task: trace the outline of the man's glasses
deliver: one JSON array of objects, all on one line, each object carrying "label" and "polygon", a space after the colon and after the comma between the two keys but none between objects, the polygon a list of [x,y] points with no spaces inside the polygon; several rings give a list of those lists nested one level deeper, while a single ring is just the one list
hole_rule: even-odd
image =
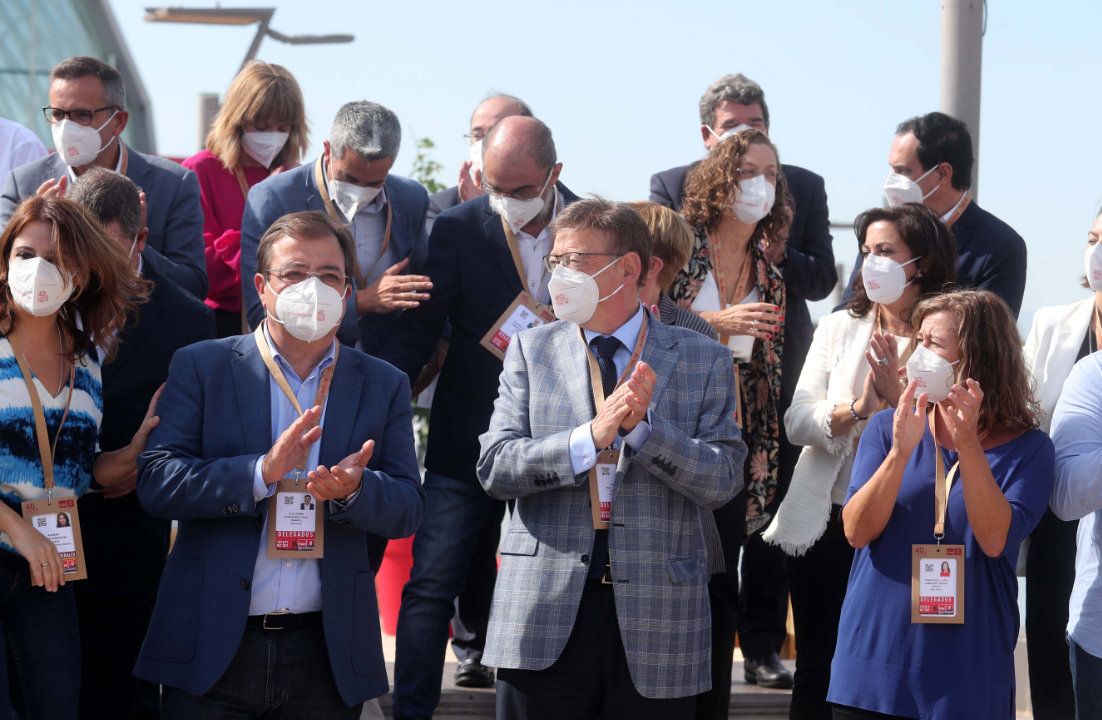
[{"label": "man's glasses", "polygon": [[576,269],[582,266],[585,262],[585,258],[592,256],[611,257],[622,257],[624,253],[573,252],[568,252],[559,255],[551,254],[547,255],[543,258],[545,267],[549,272],[553,272],[558,266],[563,265],[570,269]]},{"label": "man's glasses", "polygon": [[285,268],[280,270],[272,270],[267,272],[268,276],[273,276],[281,280],[286,285],[293,285],[303,282],[311,277],[316,277],[324,284],[338,291],[343,291],[349,282],[349,278],[334,271],[311,272],[298,268]]},{"label": "man's glasses", "polygon": [[53,124],[60,123],[63,119],[68,119],[77,124],[87,126],[91,125],[96,115],[107,110],[118,110],[118,107],[112,105],[93,110],[81,109],[65,110],[48,106],[42,108],[45,117],[48,123]]}]

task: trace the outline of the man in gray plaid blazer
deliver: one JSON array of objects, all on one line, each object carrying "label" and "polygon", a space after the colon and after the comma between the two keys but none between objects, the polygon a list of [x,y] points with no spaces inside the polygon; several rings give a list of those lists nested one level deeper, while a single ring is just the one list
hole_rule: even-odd
[{"label": "man in gray plaid blazer", "polygon": [[[626,205],[592,198],[566,207],[552,224],[551,291],[557,316],[571,318],[517,334],[508,348],[490,428],[481,438],[478,478],[491,497],[517,500],[509,530],[501,545],[502,565],[495,591],[484,663],[498,668],[498,718],[691,718],[694,696],[710,688],[710,616],[707,589],[709,571],[701,509],[717,509],[743,487],[742,468],[746,452],[734,419],[736,405],[728,350],[694,332],[661,324],[640,305],[638,287],[650,260],[650,237],[640,217]],[[618,446],[608,530],[594,530],[589,480],[600,450]]]}]

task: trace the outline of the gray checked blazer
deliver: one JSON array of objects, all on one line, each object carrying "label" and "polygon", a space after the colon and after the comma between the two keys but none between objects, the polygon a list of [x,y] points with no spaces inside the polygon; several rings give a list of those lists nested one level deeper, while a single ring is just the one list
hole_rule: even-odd
[{"label": "gray checked blazer", "polygon": [[[648,337],[641,357],[658,376],[650,410],[652,433],[638,453],[624,447],[615,483],[609,543],[617,615],[630,672],[637,691],[647,698],[675,698],[697,694],[710,689],[710,619],[706,541],[701,508],[714,509],[726,504],[743,486],[742,466],[747,452],[734,419],[735,408],[730,351],[692,331],[659,323],[647,313]],[[508,348],[490,427],[480,438],[479,480],[491,497],[517,500],[509,530],[501,545],[502,563],[495,590],[484,663],[499,668],[543,670],[558,659],[569,638],[583,591],[594,536],[586,474],[574,477],[569,452],[569,432],[594,418],[586,350],[576,323],[556,322],[518,334]]]}]

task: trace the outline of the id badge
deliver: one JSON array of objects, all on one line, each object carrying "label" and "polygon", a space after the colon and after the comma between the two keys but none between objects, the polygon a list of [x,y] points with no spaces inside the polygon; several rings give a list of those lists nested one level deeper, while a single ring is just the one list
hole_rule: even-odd
[{"label": "id badge", "polygon": [[536,327],[557,320],[553,312],[547,307],[536,301],[526,292],[521,292],[494,324],[482,339],[480,345],[503,361],[509,344],[513,336],[523,330]]},{"label": "id badge", "polygon": [[322,502],[306,491],[305,479],[284,478],[278,482],[276,493],[269,499],[268,520],[268,557],[279,558],[318,559],[323,558],[324,544],[324,511]]},{"label": "id badge", "polygon": [[965,549],[963,545],[940,544],[917,544],[912,546],[911,623],[964,624],[965,582]]},{"label": "id badge", "polygon": [[617,468],[619,457],[619,451],[614,449],[606,449],[598,455],[596,464],[590,471],[589,476],[590,494],[593,525],[594,529],[608,529],[611,517],[611,512]]},{"label": "id badge", "polygon": [[60,557],[64,579],[68,581],[86,579],[88,575],[83,548],[76,498],[62,497],[52,501],[46,500],[28,501],[22,503],[22,516],[29,521],[33,528],[53,543]]}]

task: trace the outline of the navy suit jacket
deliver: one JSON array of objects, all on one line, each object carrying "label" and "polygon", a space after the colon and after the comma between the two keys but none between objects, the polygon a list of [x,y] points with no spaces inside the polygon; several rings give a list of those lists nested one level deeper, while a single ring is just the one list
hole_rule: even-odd
[{"label": "navy suit jacket", "polygon": [[[103,414],[99,438],[102,451],[110,451],[126,446],[143,421],[151,398],[168,376],[170,361],[178,348],[216,337],[214,315],[210,308],[168,279],[150,263],[143,263],[143,276],[153,284],[151,294],[120,334],[120,344],[114,358],[102,366]],[[106,499],[100,493],[88,493],[78,501],[90,578],[76,585],[78,601],[87,598],[149,602],[153,600],[168,551],[169,522],[152,517],[142,510],[135,492],[118,499]]]},{"label": "navy suit jacket", "polygon": [[429,196],[429,203],[426,218],[426,231],[431,232],[432,226],[436,218],[445,211],[462,203],[459,195],[458,186],[452,186]]},{"label": "navy suit jacket", "polygon": [[[478,436],[489,427],[503,362],[480,345],[481,339],[523,290],[508,246],[500,216],[489,209],[489,196],[482,196],[447,210],[435,220],[426,259],[414,271],[432,277],[433,285],[430,300],[404,313],[379,355],[415,380],[435,348],[446,322],[450,322],[450,343],[433,398],[425,466],[429,471],[477,484],[475,468],[480,452]],[[561,184],[557,185],[565,204],[577,201],[577,197]]]},{"label": "navy suit jacket", "polygon": [[[203,695],[222,676],[237,652],[248,616],[253,574],[267,502],[255,503],[252,488],[255,462],[272,447],[269,375],[251,334],[199,343],[176,352],[161,403],[160,421],[139,461],[138,495],[144,508],[154,516],[180,521],[176,540],[166,566],[151,624],[135,669],[137,677]],[[377,443],[357,497],[344,509],[332,513],[328,502],[325,506],[325,555],[321,561],[323,625],[332,674],[343,700],[350,705],[384,694],[389,688],[383,659],[371,554],[378,538],[406,537],[417,530],[425,504],[413,445],[409,384],[396,369],[351,348],[342,348],[336,366],[320,444],[320,464],[335,465],[371,438]]]},{"label": "navy suit jacket", "polygon": [[[146,193],[148,238],[142,256],[180,286],[201,300],[205,298],[208,286],[203,233],[203,216],[198,182],[194,173],[175,162],[155,156],[142,154],[128,147],[127,177]],[[57,153],[52,154],[13,170],[6,179],[0,201],[0,227],[5,226],[20,202],[34,194],[39,186],[48,179],[59,179],[68,175],[68,168]]]},{"label": "navy suit jacket", "polygon": [[[781,165],[795,205],[783,270],[786,292],[785,342],[782,360],[782,411],[789,406],[813,337],[813,329],[806,300],[821,300],[829,295],[837,281],[824,179],[820,176],[799,166]],[[657,173],[651,177],[649,200],[680,211],[686,175],[697,163]]]},{"label": "navy suit jacket", "polygon": [[[254,285],[259,241],[270,226],[282,216],[296,211],[315,210],[325,213],[326,209],[315,180],[315,160],[266,179],[251,188],[246,199],[241,234],[241,274],[243,295],[249,323],[255,329],[265,315]],[[422,186],[411,180],[391,174],[384,181],[384,188],[393,213],[391,242],[399,259],[410,257],[412,262],[423,253],[427,240],[424,226],[429,197]],[[377,355],[382,342],[400,313],[370,314],[357,318],[354,295],[350,295],[338,337],[347,346],[362,340],[362,349],[369,354]]]},{"label": "navy suit jacket", "polygon": [[[1005,301],[1016,319],[1019,314],[1024,293],[1027,268],[1027,248],[1024,240],[1013,228],[989,212],[979,207],[974,198],[950,229],[957,242],[958,255],[956,284],[963,288],[987,289],[997,294]],[[863,256],[859,251],[840,308],[849,302],[855,282],[859,282]]]}]

